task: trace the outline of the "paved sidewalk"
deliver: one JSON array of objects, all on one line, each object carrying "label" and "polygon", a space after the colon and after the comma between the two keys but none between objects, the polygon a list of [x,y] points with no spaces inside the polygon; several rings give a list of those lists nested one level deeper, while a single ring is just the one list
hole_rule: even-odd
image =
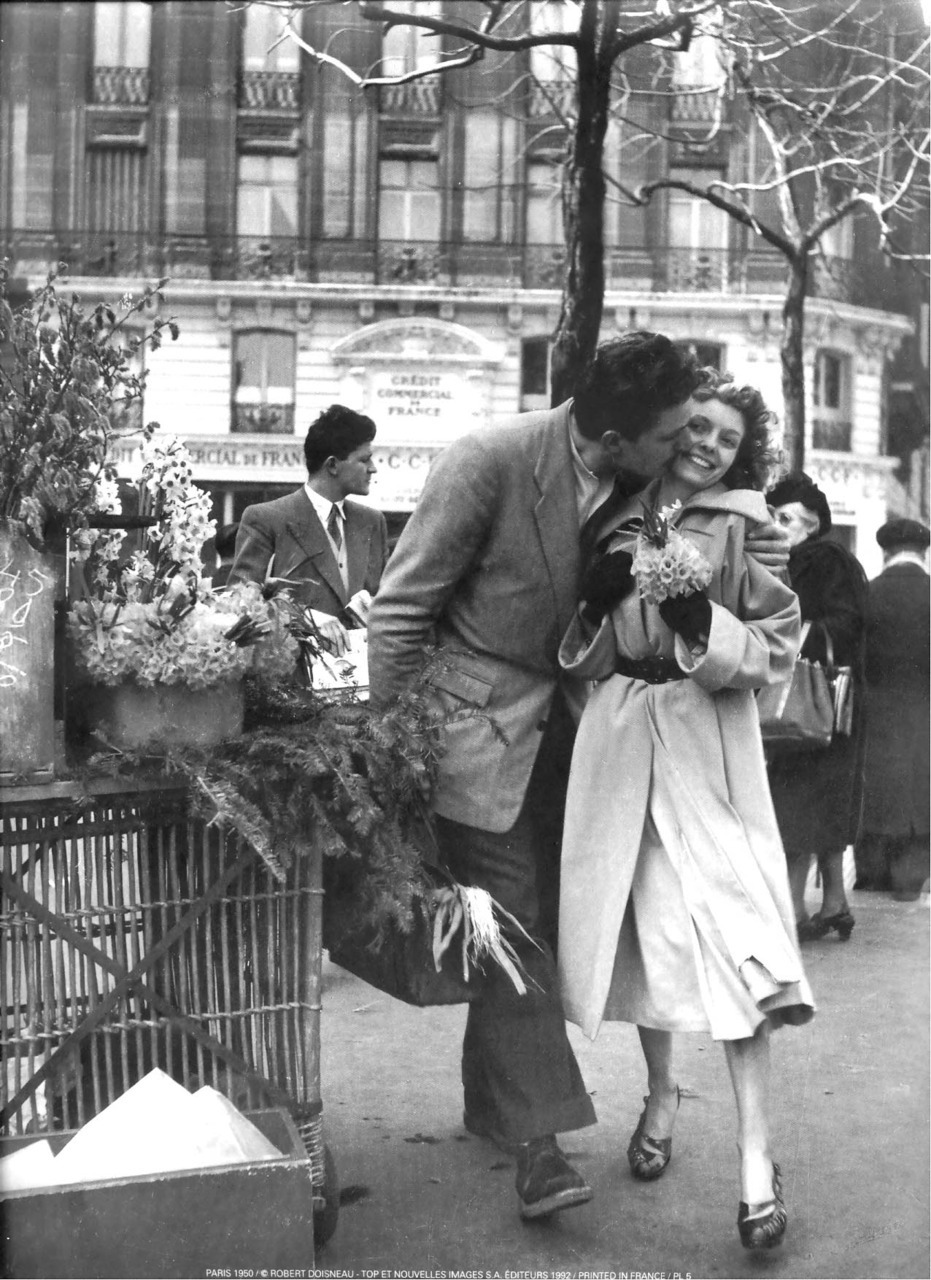
[{"label": "paved sidewalk", "polygon": [[756,1260],[740,1247],[735,1225],[738,1199],[734,1107],[722,1049],[702,1035],[680,1037],[677,1074],[685,1090],[669,1170],[661,1181],[643,1185],[630,1178],[624,1153],[642,1105],[645,1084],[636,1031],[626,1025],[608,1024],[594,1043],[570,1029],[600,1124],[564,1137],[563,1146],[596,1188],[593,1202],[538,1224],[522,1224],[517,1216],[512,1161],[462,1129],[458,1060],[464,1007],[418,1010],[399,1004],[326,962],[322,1046],[322,1087],[327,1133],[345,1193],[336,1234],[317,1258],[317,1268],[358,1276],[364,1269],[555,1273],[604,1272],[677,1272],[694,1277],[929,1277],[929,915],[927,894],[914,904],[895,903],[881,894],[853,893],[850,904],[858,922],[848,944],[832,936],[802,949],[820,1012],[808,1027],[783,1029],[772,1038],[774,1152],[782,1164],[790,1223],[783,1247]]}]

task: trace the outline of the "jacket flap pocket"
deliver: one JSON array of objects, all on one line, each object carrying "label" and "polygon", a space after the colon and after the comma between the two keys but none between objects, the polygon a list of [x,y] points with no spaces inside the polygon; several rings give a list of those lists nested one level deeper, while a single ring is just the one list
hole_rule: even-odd
[{"label": "jacket flap pocket", "polygon": [[488,681],[448,666],[430,674],[429,681],[433,686],[477,707],[485,707],[490,699],[494,686]]}]

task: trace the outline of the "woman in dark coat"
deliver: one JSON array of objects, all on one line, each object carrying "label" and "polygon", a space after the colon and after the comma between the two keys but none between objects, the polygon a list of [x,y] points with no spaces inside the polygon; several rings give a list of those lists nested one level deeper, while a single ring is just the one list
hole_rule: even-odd
[{"label": "woman in dark coat", "polygon": [[[802,621],[812,623],[800,656],[824,664],[826,656],[825,628],[830,636],[835,664],[852,667],[854,720],[850,736],[836,735],[828,749],[780,755],[769,761],[770,787],[786,855],[800,942],[835,931],[842,940],[848,939],[855,923],[847,902],[843,873],[843,853],[856,837],[861,796],[863,642],[866,612],[866,577],[858,561],[839,545],[824,538],[831,528],[831,515],[824,493],[801,471],[785,477],[766,496],[777,520],[790,534],[789,581],[799,598]],[[808,919],[803,896],[813,856],[818,860],[824,896],[820,911]]]}]

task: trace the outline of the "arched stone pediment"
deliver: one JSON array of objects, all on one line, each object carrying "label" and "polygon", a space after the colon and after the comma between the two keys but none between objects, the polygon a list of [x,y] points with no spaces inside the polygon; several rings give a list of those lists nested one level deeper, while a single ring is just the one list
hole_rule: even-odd
[{"label": "arched stone pediment", "polygon": [[490,419],[494,368],[505,355],[483,336],[463,326],[431,317],[403,317],[369,324],[337,343],[330,353],[338,373],[340,402],[370,414],[385,437],[410,446],[442,446],[466,431],[483,427]]},{"label": "arched stone pediment", "polygon": [[337,343],[331,350],[331,357],[335,362],[344,363],[392,361],[443,361],[451,364],[488,365],[501,363],[502,355],[482,336],[464,326],[428,317],[388,319],[367,325]]}]

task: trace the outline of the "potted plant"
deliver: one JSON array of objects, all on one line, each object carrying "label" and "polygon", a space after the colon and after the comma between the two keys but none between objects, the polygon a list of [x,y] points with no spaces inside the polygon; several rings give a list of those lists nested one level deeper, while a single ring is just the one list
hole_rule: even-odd
[{"label": "potted plant", "polygon": [[[239,733],[243,717],[242,679],[253,663],[253,645],[271,633],[278,614],[251,582],[215,590],[203,573],[202,547],[214,532],[209,495],[194,485],[188,452],[175,438],[145,442],[139,507],[152,518],[142,532],[142,547],[127,555],[125,530],[88,527],[74,535],[71,555],[81,583],[80,594],[67,615],[67,633],[74,672],[83,686],[85,718],[96,734],[115,747],[133,750],[180,745],[207,746]],[[121,502],[114,482],[103,476],[96,486],[95,507],[104,512],[118,512]],[[290,661],[296,662],[297,644],[291,641]]]},{"label": "potted plant", "polygon": [[50,781],[54,771],[54,606],[62,587],[61,555],[54,555],[66,531],[84,526],[95,506],[97,481],[113,474],[108,462],[112,439],[123,432],[128,408],[141,397],[144,379],[131,366],[142,346],[158,347],[166,327],[175,338],[178,330],[172,321],[145,322],[144,313],[166,282],[145,289],[139,299],[125,295],[115,307],[104,302],[85,308],[74,293],[67,299],[58,293],[54,271],[21,307],[11,308],[8,266],[2,262],[0,271],[0,587],[0,784]]}]

